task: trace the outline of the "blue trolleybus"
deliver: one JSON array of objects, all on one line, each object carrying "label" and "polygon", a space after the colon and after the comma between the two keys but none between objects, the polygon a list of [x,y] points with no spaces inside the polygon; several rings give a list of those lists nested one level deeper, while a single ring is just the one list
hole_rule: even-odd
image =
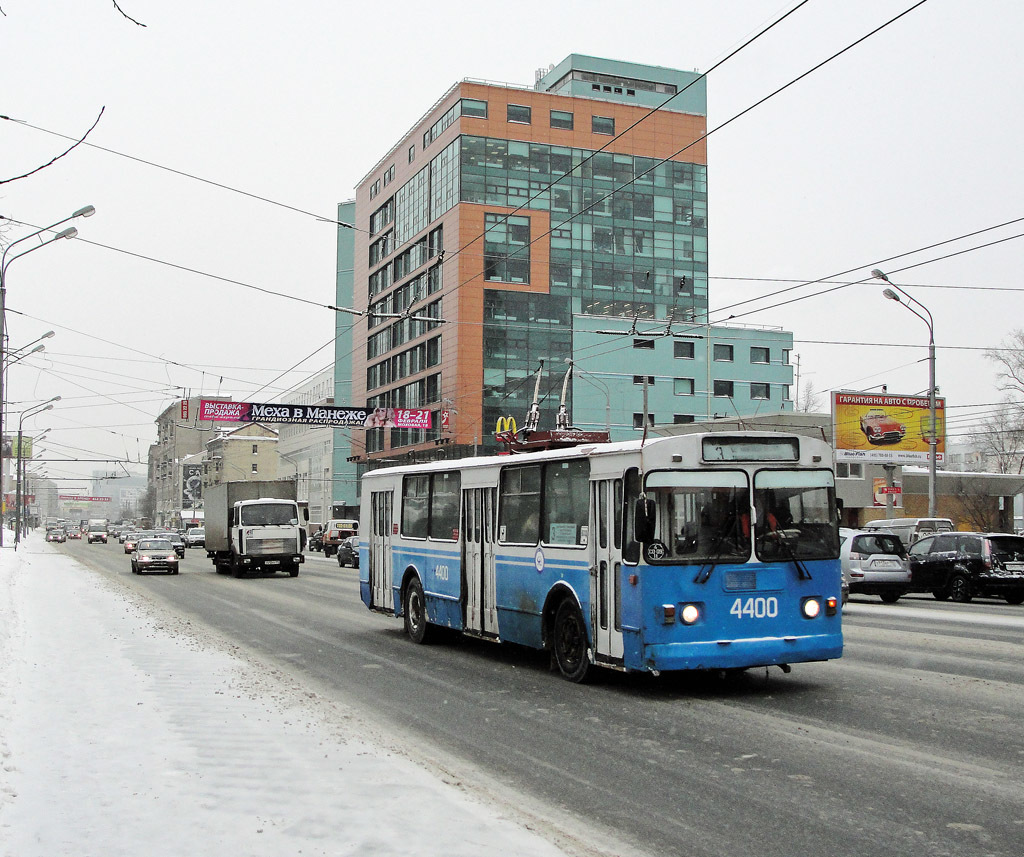
[{"label": "blue trolleybus", "polygon": [[402,618],[410,639],[422,644],[437,625],[475,636],[549,650],[562,675],[582,682],[596,665],[634,671],[737,669],[839,658],[842,652],[838,523],[830,449],[824,441],[802,436],[762,432],[720,433],[702,431],[645,441],[582,444],[571,448],[377,469],[363,475],[361,504],[365,535],[360,548],[360,597],[370,609]]}]

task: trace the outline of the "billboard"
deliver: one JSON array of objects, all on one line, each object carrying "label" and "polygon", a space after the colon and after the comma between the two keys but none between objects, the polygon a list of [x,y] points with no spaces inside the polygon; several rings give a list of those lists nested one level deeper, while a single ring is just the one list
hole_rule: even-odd
[{"label": "billboard", "polygon": [[202,507],[202,472],[203,466],[199,464],[187,464],[182,466],[182,509],[197,509]]},{"label": "billboard", "polygon": [[[929,458],[931,427],[929,397],[881,394],[877,395],[860,393],[832,392],[832,411],[835,457],[837,461],[858,461],[887,464],[928,464]],[[936,398],[936,461],[943,462],[945,449],[945,399]]]},{"label": "billboard", "polygon": [[408,428],[431,429],[431,411],[427,409],[378,408],[374,409],[313,405],[271,404],[209,400],[201,400],[199,419],[203,421],[214,421],[283,423],[355,428]]}]

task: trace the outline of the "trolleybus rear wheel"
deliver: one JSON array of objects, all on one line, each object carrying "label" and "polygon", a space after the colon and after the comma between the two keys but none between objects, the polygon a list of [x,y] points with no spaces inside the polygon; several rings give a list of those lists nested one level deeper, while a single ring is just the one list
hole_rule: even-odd
[{"label": "trolleybus rear wheel", "polygon": [[404,619],[405,629],[412,642],[419,644],[427,642],[429,635],[429,627],[425,607],[425,600],[422,585],[419,579],[414,577],[406,588],[404,599]]}]

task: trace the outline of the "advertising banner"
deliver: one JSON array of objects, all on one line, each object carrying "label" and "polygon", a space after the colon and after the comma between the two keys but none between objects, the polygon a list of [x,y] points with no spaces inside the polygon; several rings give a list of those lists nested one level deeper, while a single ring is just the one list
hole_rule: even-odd
[{"label": "advertising banner", "polygon": [[95,502],[100,502],[107,503],[111,502],[111,497],[88,496],[72,495],[58,495],[58,499],[62,501]]},{"label": "advertising banner", "polygon": [[187,464],[182,466],[182,509],[189,509],[202,508],[202,464]]},{"label": "advertising banner", "polygon": [[313,405],[269,404],[212,400],[201,400],[199,419],[204,420],[250,423],[255,422],[300,424],[355,428],[408,428],[431,429],[431,412],[427,409],[378,408],[374,409]]},{"label": "advertising banner", "polygon": [[[877,395],[857,393],[832,392],[832,410],[835,456],[837,461],[859,461],[888,464],[927,464],[929,459],[929,439],[932,433],[929,401],[928,397],[881,394]],[[936,461],[943,462],[945,449],[945,418],[944,399],[936,398]]]}]

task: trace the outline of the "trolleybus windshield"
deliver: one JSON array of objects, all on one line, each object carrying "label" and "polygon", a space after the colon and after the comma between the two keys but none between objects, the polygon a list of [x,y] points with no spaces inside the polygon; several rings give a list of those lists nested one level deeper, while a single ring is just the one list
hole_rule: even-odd
[{"label": "trolleybus windshield", "polygon": [[688,472],[678,471],[651,472],[646,479],[647,497],[655,501],[657,512],[655,539],[664,544],[664,555],[654,559],[648,551],[648,561],[677,563],[746,562],[750,555],[749,515],[750,499],[747,475],[741,471]]},{"label": "trolleybus windshield", "polygon": [[754,501],[756,513],[755,545],[757,557],[763,561],[833,559],[839,555],[838,531],[836,524],[834,478],[831,470],[761,470],[754,475]]}]

